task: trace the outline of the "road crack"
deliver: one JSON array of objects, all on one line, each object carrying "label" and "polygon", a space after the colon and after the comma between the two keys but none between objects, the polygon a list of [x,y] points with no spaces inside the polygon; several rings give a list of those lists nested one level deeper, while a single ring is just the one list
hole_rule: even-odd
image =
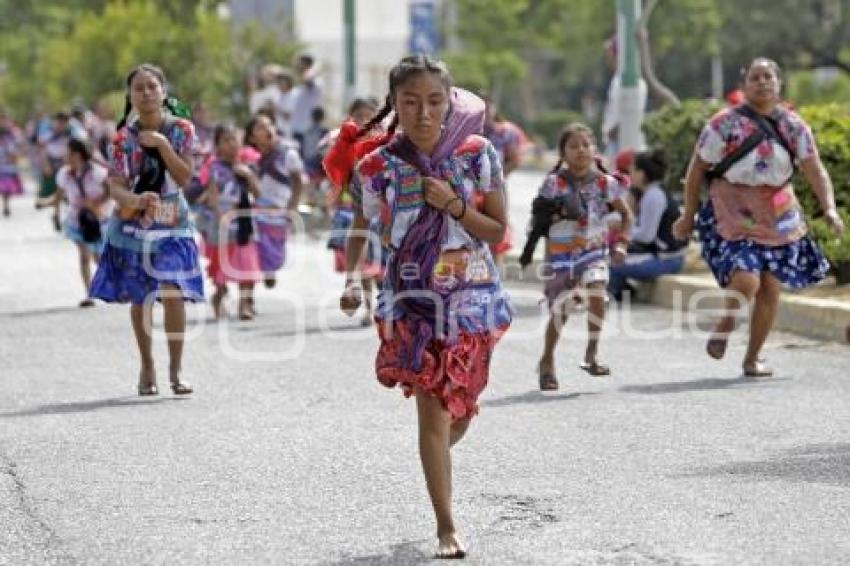
[{"label": "road crack", "polygon": [[31,499],[27,492],[27,488],[19,473],[17,463],[0,449],[0,475],[8,477],[11,481],[13,493],[18,508],[27,520],[34,525],[42,535],[42,540],[37,542],[38,546],[60,558],[63,564],[73,564],[77,562],[64,550],[64,543],[57,533],[47,521],[39,515],[32,504]]}]

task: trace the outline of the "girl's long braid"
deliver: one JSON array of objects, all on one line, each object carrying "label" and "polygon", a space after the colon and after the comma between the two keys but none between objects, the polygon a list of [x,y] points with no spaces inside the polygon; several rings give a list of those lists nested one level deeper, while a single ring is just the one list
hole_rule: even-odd
[{"label": "girl's long braid", "polygon": [[[393,113],[391,95],[388,94],[384,104],[375,116],[370,121],[363,125],[357,133],[357,139],[365,135],[381,124],[386,117]],[[390,133],[394,132],[398,121],[397,117],[395,115],[388,131]]]},{"label": "girl's long braid", "polygon": [[119,130],[125,126],[130,113],[132,110],[132,104],[128,93],[125,97],[125,106],[122,118],[117,125],[117,129]]}]

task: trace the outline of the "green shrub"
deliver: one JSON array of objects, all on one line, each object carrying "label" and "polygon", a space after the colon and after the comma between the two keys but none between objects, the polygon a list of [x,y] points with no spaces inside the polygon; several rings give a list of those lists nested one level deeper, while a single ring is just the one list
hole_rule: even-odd
[{"label": "green shrub", "polygon": [[[850,226],[850,107],[836,104],[806,106],[800,109],[799,113],[812,128],[821,158],[829,174],[833,184],[836,203],[846,225]],[[841,261],[850,261],[850,232],[842,238],[836,238],[821,218],[822,212],[815,193],[803,175],[798,172],[794,179],[795,191],[810,221],[811,235],[834,266]]]},{"label": "green shrub", "polygon": [[841,209],[840,214],[845,224],[848,229],[843,236],[839,237],[835,236],[823,218],[819,218],[809,221],[810,234],[818,243],[821,249],[832,264],[835,265],[841,262],[846,262],[850,261],[850,212]]},{"label": "green shrub", "polygon": [[[805,106],[798,112],[812,128],[821,158],[832,180],[838,208],[850,213],[850,107],[843,107],[837,104]],[[814,192],[800,172],[795,179],[795,189],[806,212],[810,217],[820,216],[820,207]]]},{"label": "green shrub", "polygon": [[680,107],[666,106],[647,115],[642,126],[649,146],[663,151],[668,167],[664,182],[667,189],[678,192],[682,190],[682,183],[699,134],[708,120],[721,108],[721,103],[698,100],[686,100]]}]

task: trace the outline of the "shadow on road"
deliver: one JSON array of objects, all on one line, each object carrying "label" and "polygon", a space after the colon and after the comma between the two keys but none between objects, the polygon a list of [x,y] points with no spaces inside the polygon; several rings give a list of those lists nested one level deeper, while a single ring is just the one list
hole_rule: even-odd
[{"label": "shadow on road", "polygon": [[0,413],[0,418],[11,418],[46,415],[80,413],[93,411],[106,408],[127,407],[158,404],[175,401],[185,401],[185,398],[175,397],[158,397],[150,399],[143,399],[136,396],[121,397],[82,402],[73,402],[42,405],[34,408],[4,413]]},{"label": "shadow on road", "polygon": [[549,402],[573,400],[581,397],[597,395],[597,392],[580,392],[556,394],[546,393],[537,390],[533,390],[526,393],[488,401],[483,401],[481,405],[487,407],[503,407],[521,404],[548,403]]},{"label": "shadow on road", "polygon": [[648,394],[662,394],[725,389],[745,385],[767,385],[779,381],[788,381],[788,378],[773,378],[761,379],[743,376],[734,379],[708,378],[691,381],[658,383],[656,384],[623,386],[618,390],[625,393]]},{"label": "shadow on road", "polygon": [[73,305],[75,306],[59,306],[33,309],[9,312],[0,312],[0,318],[22,318],[39,317],[44,315],[63,314],[74,312],[85,313],[89,312],[85,309],[81,309],[79,306]]},{"label": "shadow on road", "polygon": [[[432,562],[433,557],[424,553],[420,547],[428,542],[427,540],[421,540],[397,544],[390,547],[391,551],[389,554],[382,554],[344,558],[335,562],[322,563],[326,566],[389,565],[396,566],[394,565],[424,564]],[[436,546],[436,539],[433,544]]]},{"label": "shadow on road", "polygon": [[[302,335],[313,335],[326,333],[330,334],[338,332],[349,332],[362,331],[372,329],[372,326],[364,327],[358,324],[347,326],[334,326],[322,327],[318,326],[284,330],[245,326],[235,327],[238,332],[252,333],[259,337],[275,338],[284,337],[290,337]],[[374,330],[369,335],[374,334]]]},{"label": "shadow on road", "polygon": [[691,476],[713,477],[720,476],[727,478],[735,475],[760,480],[781,480],[797,482],[815,483],[846,487],[850,486],[850,443],[837,443],[833,444],[814,444],[799,446],[767,459],[760,461],[734,462],[716,467],[701,469]]}]

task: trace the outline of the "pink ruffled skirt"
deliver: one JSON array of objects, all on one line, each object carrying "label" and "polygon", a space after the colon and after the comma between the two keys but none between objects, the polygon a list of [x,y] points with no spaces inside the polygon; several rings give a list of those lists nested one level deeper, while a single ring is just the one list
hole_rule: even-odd
[{"label": "pink ruffled skirt", "polygon": [[390,388],[400,385],[406,397],[412,396],[416,387],[439,398],[454,420],[470,418],[478,412],[478,398],[486,386],[489,378],[489,367],[493,349],[508,327],[488,333],[476,334],[461,332],[455,341],[451,342],[441,339],[432,340],[424,349],[421,369],[418,373],[406,367],[403,359],[414,339],[407,325],[398,321],[386,321],[378,319],[377,323],[380,345],[376,360],[377,379],[383,385]]}]

